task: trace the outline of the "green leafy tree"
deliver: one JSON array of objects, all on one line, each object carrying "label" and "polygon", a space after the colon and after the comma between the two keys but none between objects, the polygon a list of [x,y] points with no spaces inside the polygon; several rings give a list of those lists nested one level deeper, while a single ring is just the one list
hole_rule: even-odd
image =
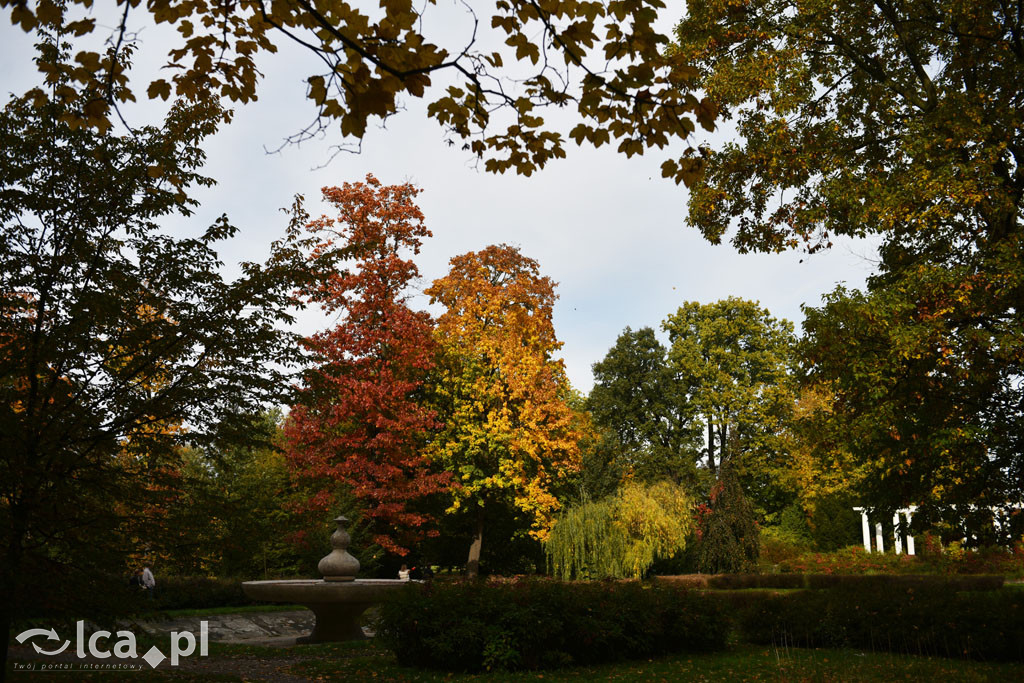
[{"label": "green leafy tree", "polygon": [[[277,364],[293,355],[290,337],[276,328],[287,320],[289,273],[246,263],[238,280],[224,281],[213,245],[236,231],[223,217],[196,238],[177,239],[161,234],[156,223],[166,215],[188,215],[195,203],[185,195],[190,186],[210,184],[197,171],[204,158],[196,144],[213,130],[218,111],[174,105],[162,129],[146,128],[126,137],[98,136],[90,129],[66,123],[59,79],[51,85],[53,96],[37,106],[25,99],[12,99],[0,113],[0,142],[5,152],[0,174],[0,468],[0,631],[6,639],[12,618],[29,610],[84,610],[110,592],[98,588],[102,575],[121,573],[129,541],[120,534],[122,517],[145,505],[149,475],[167,464],[184,438],[198,444],[217,431],[238,436],[245,432],[238,416],[257,409],[263,400],[280,400],[288,384]],[[41,48],[44,59],[59,63],[67,57],[50,41]],[[187,429],[156,428],[179,423]]]},{"label": "green leafy tree", "polygon": [[681,384],[687,388],[691,405],[703,418],[707,436],[705,456],[708,469],[713,473],[729,460],[766,512],[783,507],[789,502],[776,485],[773,473],[786,467],[783,432],[790,419],[795,398],[791,372],[795,341],[789,321],[775,319],[755,302],[730,298],[710,304],[686,303],[662,324],[670,339],[669,360]]},{"label": "green leafy tree", "polygon": [[699,67],[698,83],[737,129],[738,139],[717,150],[707,150],[707,171],[691,195],[689,221],[718,243],[730,227],[737,229],[731,240],[741,250],[778,250],[804,243],[812,250],[828,245],[832,236],[882,233],[894,251],[909,250],[920,256],[942,240],[980,248],[1019,233],[1024,154],[1020,82],[1024,74],[1024,17],[1015,6],[998,0],[963,3],[950,0],[868,1],[717,0],[690,4],[687,18],[677,27],[676,51]]},{"label": "green leafy tree", "polygon": [[[670,39],[657,28],[662,0],[596,2],[535,0],[501,0],[479,15],[476,6],[385,0],[371,10],[354,4],[317,0],[210,3],[199,0],[154,0],[144,5],[128,0],[117,0],[119,21],[110,32],[106,50],[95,51],[95,33],[105,33],[93,16],[68,22],[68,31],[83,39],[74,65],[48,59],[39,61],[44,74],[64,74],[68,119],[108,128],[114,107],[145,94],[152,99],[179,96],[192,100],[248,102],[258,98],[259,61],[286,41],[307,48],[313,65],[305,76],[315,120],[292,138],[293,142],[315,136],[336,122],[344,139],[361,140],[373,119],[384,120],[402,109],[403,98],[427,98],[427,115],[439,122],[451,140],[482,160],[487,171],[502,172],[511,168],[528,175],[551,159],[565,157],[567,140],[614,145],[629,157],[689,136],[699,124],[711,130],[716,111],[693,93],[689,85],[696,72],[665,49]],[[129,78],[126,63],[131,53],[149,47],[133,39],[137,26],[151,20],[172,30],[164,73],[143,88]],[[12,22],[27,31],[48,30],[93,4],[90,0],[6,0]],[[670,176],[691,182],[701,163],[692,153],[669,159]],[[567,135],[544,119],[544,111],[575,110],[575,125]]]},{"label": "green leafy tree", "polygon": [[[299,532],[321,531],[327,520],[317,518],[308,529],[309,520],[294,509],[308,492],[295,485],[281,446],[283,417],[278,409],[250,416],[251,441],[247,443],[224,442],[187,450],[183,459],[177,496],[169,511],[169,529],[159,550],[166,556],[164,566],[180,573],[252,578],[285,575],[309,575],[328,546],[325,534],[320,533],[323,543],[306,551],[293,540]],[[360,543],[353,547],[362,550],[370,545]]]},{"label": "green leafy tree", "polygon": [[667,362],[667,351],[656,338],[653,329],[646,327],[634,332],[627,326],[603,360],[593,365],[595,383],[588,398],[587,405],[596,426],[606,429],[606,442],[599,447],[612,452],[615,468],[642,481],[654,481],[665,478],[692,483],[695,477],[695,464],[700,450],[701,426],[697,423],[685,389]]},{"label": "green leafy tree", "polygon": [[693,530],[692,498],[679,485],[666,481],[649,484],[632,481],[622,486],[616,494],[597,501],[585,501],[563,511],[545,545],[550,570],[561,579],[641,578],[657,559],[670,559],[685,548],[687,539]]}]

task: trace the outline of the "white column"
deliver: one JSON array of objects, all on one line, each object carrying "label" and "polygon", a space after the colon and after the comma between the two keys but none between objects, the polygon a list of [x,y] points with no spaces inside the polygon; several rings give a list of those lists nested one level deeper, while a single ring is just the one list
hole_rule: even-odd
[{"label": "white column", "polygon": [[876,548],[877,552],[884,553],[883,531],[881,523],[877,522],[875,527],[876,533]]},{"label": "white column", "polygon": [[900,518],[899,512],[895,512],[893,517],[895,553],[898,555],[902,554],[903,548],[903,544],[902,542]]},{"label": "white column", "polygon": [[871,553],[870,527],[867,513],[863,508],[858,507],[852,509],[861,514],[862,526],[863,542],[866,552]]},{"label": "white column", "polygon": [[915,548],[914,537],[909,534],[909,530],[911,523],[911,518],[914,508],[911,508],[904,511],[908,533],[906,536],[907,544],[907,555],[915,555]]}]

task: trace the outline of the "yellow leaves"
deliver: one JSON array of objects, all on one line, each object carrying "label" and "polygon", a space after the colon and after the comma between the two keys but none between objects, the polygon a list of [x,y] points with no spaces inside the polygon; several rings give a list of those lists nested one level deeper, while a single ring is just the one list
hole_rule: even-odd
[{"label": "yellow leaves", "polygon": [[559,346],[551,320],[551,305],[554,299],[553,282],[540,276],[538,265],[511,247],[499,246],[453,258],[451,272],[425,291],[432,299],[448,308],[438,321],[435,337],[443,355],[441,384],[446,387],[450,408],[442,417],[446,428],[430,446],[431,457],[460,472],[464,486],[457,496],[469,496],[486,489],[511,497],[515,506],[533,516],[535,533],[544,535],[558,501],[549,493],[550,473],[578,466],[580,437],[568,406],[558,397],[565,380],[561,364],[549,357]]}]

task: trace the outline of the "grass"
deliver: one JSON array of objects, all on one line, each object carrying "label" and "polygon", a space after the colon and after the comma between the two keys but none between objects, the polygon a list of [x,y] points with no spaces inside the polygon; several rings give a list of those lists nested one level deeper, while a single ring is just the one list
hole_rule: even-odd
[{"label": "grass", "polygon": [[724,653],[676,656],[654,660],[622,663],[612,665],[512,674],[501,672],[477,675],[459,675],[400,667],[388,651],[369,643],[347,651],[346,656],[333,659],[323,657],[302,661],[288,669],[289,673],[317,680],[359,680],[375,677],[383,680],[406,681],[526,681],[530,680],[561,681],[613,680],[648,681],[842,681],[863,682],[903,680],[969,681],[1019,681],[1024,679],[1024,664],[975,662],[840,650],[777,649],[747,645],[738,646]]},{"label": "grass", "polygon": [[724,653],[679,656],[596,667],[588,667],[513,674],[499,672],[477,675],[462,675],[400,667],[391,653],[373,641],[301,646],[289,649],[228,645],[213,647],[202,671],[169,670],[166,665],[155,671],[113,672],[9,672],[10,681],[85,681],[103,683],[110,681],[150,682],[154,681],[225,682],[262,679],[257,671],[246,671],[246,663],[273,662],[274,670],[314,681],[370,680],[421,682],[478,681],[482,682],[623,680],[630,681],[841,681],[854,683],[905,680],[915,681],[1014,682],[1024,680],[1024,664],[979,662],[842,650],[781,649],[741,644]]}]

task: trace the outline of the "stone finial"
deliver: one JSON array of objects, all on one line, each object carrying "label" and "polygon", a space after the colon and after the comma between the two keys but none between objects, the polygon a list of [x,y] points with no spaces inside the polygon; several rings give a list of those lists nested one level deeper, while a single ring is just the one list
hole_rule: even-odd
[{"label": "stone finial", "polygon": [[351,538],[345,527],[349,520],[343,516],[338,516],[335,520],[338,529],[331,534],[331,543],[333,550],[318,562],[318,569],[325,581],[353,581],[360,567],[360,562],[346,551],[350,543]]}]

